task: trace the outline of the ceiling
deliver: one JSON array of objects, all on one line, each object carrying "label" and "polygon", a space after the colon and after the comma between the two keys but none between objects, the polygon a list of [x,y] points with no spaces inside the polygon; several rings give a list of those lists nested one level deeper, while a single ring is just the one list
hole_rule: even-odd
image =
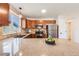
[{"label": "ceiling", "polygon": [[[10,5],[14,7],[16,10],[20,11],[19,8],[20,7],[22,7],[21,13],[25,15],[25,16],[36,17],[55,17],[59,15],[66,15],[70,16],[75,15],[79,15],[79,3],[11,3]],[[42,9],[46,9],[48,11],[44,14],[42,14],[41,11]]]}]

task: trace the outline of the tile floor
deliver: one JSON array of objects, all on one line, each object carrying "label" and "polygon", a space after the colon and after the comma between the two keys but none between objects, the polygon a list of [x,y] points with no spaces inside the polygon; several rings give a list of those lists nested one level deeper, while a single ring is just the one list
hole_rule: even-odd
[{"label": "tile floor", "polygon": [[49,45],[45,43],[45,39],[48,39],[46,38],[28,38],[24,39],[18,38],[7,38],[9,39],[1,40],[0,43],[0,55],[2,56],[3,55],[18,56],[79,56],[79,44],[77,43],[72,42],[74,41],[69,41],[62,39],[56,39],[56,45],[52,46],[54,45]]}]

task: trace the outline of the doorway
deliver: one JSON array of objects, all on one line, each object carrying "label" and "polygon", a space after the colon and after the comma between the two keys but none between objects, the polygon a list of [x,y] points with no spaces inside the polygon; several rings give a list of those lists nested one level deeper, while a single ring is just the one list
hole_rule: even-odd
[{"label": "doorway", "polygon": [[68,40],[72,40],[72,20],[68,20],[67,22],[67,26],[68,30],[67,29]]}]

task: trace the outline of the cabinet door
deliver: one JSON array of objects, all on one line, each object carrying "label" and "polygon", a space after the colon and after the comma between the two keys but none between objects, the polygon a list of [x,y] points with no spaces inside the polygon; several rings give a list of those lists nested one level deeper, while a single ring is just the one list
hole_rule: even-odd
[{"label": "cabinet door", "polygon": [[10,24],[9,23],[9,4],[7,3],[0,3],[0,23],[2,26]]},{"label": "cabinet door", "polygon": [[32,28],[35,28],[36,22],[36,20],[32,20]]},{"label": "cabinet door", "polygon": [[31,20],[27,20],[27,28],[31,28],[32,24]]}]

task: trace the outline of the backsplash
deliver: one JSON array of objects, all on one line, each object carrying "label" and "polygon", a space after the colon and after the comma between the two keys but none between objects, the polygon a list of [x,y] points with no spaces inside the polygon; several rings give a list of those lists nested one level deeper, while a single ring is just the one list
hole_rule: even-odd
[{"label": "backsplash", "polygon": [[12,33],[16,33],[17,29],[18,28],[14,27],[11,23],[9,26],[3,26],[3,35],[12,34]]},{"label": "backsplash", "polygon": [[16,33],[18,29],[19,23],[19,17],[11,13],[9,15],[9,19],[10,23],[9,26],[4,26],[2,27],[2,31],[3,33],[2,34],[4,35]]}]

